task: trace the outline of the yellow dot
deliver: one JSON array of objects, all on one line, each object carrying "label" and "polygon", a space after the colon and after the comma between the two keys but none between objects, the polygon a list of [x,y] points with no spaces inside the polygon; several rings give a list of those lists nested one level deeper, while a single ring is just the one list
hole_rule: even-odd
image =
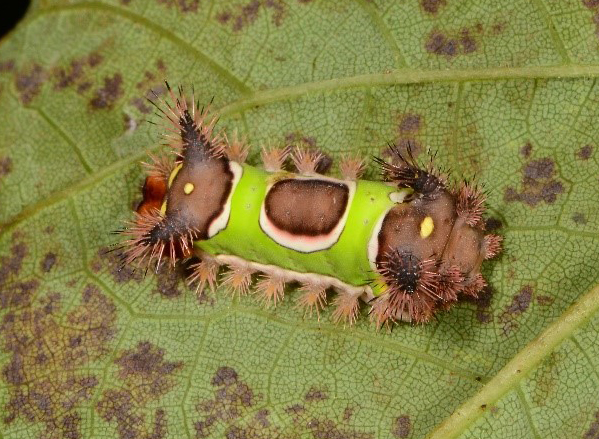
[{"label": "yellow dot", "polygon": [[189,182],[184,185],[184,193],[188,195],[192,192],[193,192],[194,188],[195,188],[193,183],[192,183]]},{"label": "yellow dot", "polygon": [[420,229],[420,234],[422,238],[426,238],[433,232],[434,228],[434,223],[432,217],[428,216],[424,218],[425,219],[421,222]]}]

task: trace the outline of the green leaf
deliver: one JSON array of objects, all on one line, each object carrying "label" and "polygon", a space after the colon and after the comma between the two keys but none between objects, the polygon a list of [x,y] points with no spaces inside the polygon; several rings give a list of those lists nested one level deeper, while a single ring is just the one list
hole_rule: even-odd
[{"label": "green leaf", "polygon": [[[385,1],[265,0],[214,1],[202,0],[35,0],[26,17],[0,44],[0,432],[1,438],[165,438],[169,437],[302,438],[596,438],[599,431],[599,301],[598,276],[599,224],[598,145],[599,7],[591,0],[480,1],[434,0]],[[410,142],[437,153],[437,160],[459,178],[475,178],[486,186],[492,226],[506,238],[504,254],[484,267],[491,288],[476,301],[464,302],[426,326],[399,325],[391,332],[377,332],[365,314],[352,329],[333,324],[328,309],[319,320],[306,318],[295,307],[296,293],[289,291],[282,306],[264,310],[254,296],[233,301],[220,291],[197,294],[180,280],[184,273],[118,271],[116,256],[103,251],[119,239],[108,233],[120,227],[139,198],[143,174],[139,161],[160,147],[157,128],[143,121],[154,118],[145,97],[150,88],[160,90],[162,79],[195,87],[196,95],[221,113],[220,125],[229,132],[236,129],[253,143],[250,161],[257,163],[259,145],[303,140],[337,157],[348,151],[380,155],[388,142]]]}]

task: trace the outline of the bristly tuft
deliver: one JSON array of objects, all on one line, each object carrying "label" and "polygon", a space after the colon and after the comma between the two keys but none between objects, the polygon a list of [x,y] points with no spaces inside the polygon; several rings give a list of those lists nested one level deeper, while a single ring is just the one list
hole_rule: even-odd
[{"label": "bristly tuft", "polygon": [[462,292],[465,294],[476,298],[481,291],[488,285],[482,274],[478,273],[471,278],[471,279],[467,280],[468,284],[462,288]]},{"label": "bristly tuft", "polygon": [[266,274],[260,279],[256,285],[256,294],[260,295],[263,303],[268,307],[272,306],[275,307],[283,298],[284,294],[285,282],[286,280],[284,276],[274,273],[270,274]]},{"label": "bristly tuft", "polygon": [[439,289],[438,287],[437,293],[443,302],[453,302],[457,300],[458,294],[462,288],[464,277],[459,267],[454,265],[449,267],[450,268],[440,270]]},{"label": "bristly tuft", "polygon": [[313,282],[304,282],[300,288],[301,295],[297,303],[298,307],[304,309],[304,313],[309,315],[311,317],[314,311],[317,315],[320,319],[320,311],[326,306],[326,295],[327,285]]},{"label": "bristly tuft", "polygon": [[347,180],[356,180],[360,178],[364,171],[365,167],[365,161],[361,158],[356,156],[348,155],[344,155],[341,159],[339,166],[340,171],[343,178]]},{"label": "bristly tuft", "polygon": [[239,137],[237,131],[235,130],[232,136],[230,141],[228,136],[224,135],[224,143],[223,141],[224,149],[224,155],[230,160],[235,161],[239,163],[244,163],[246,160],[249,153],[250,147],[245,140]]},{"label": "bristly tuft", "polygon": [[296,147],[292,154],[292,159],[295,166],[299,173],[304,174],[313,174],[318,173],[318,168],[321,161],[325,156],[321,152],[314,150],[304,148],[300,147]]},{"label": "bristly tuft", "polygon": [[[393,320],[399,318],[418,323],[428,321],[434,308],[435,301],[442,300],[440,293],[440,276],[436,271],[436,261],[431,259],[421,261],[410,252],[405,252],[394,250],[385,255],[384,259],[379,265],[379,272],[388,288],[382,296],[376,299],[372,310],[379,325],[389,319]],[[379,304],[385,302],[385,307]]]},{"label": "bristly tuft", "polygon": [[152,91],[154,98],[157,102],[149,100],[161,114],[157,114],[163,122],[162,127],[165,133],[163,137],[171,147],[174,153],[182,159],[192,155],[207,159],[220,157],[224,148],[224,137],[219,133],[215,133],[214,128],[218,120],[218,116],[213,116],[209,113],[208,108],[200,108],[199,102],[195,101],[195,94],[192,90],[192,96],[189,104],[184,93],[182,86],[178,87],[178,95],[172,90],[169,84],[165,82],[170,97],[170,101],[165,100]]},{"label": "bristly tuft", "polygon": [[265,170],[269,172],[275,172],[283,170],[283,166],[285,161],[291,152],[291,146],[287,146],[283,147],[263,146],[261,150],[261,157],[263,165]]},{"label": "bristly tuft", "polygon": [[359,305],[360,294],[352,294],[351,292],[339,291],[333,301],[333,305],[335,308],[332,315],[333,319],[336,323],[343,321],[344,324],[353,325],[356,321],[358,315],[360,304]]},{"label": "bristly tuft", "polygon": [[396,184],[398,188],[411,188],[418,194],[428,196],[446,187],[445,179],[440,175],[439,171],[434,168],[431,161],[426,169],[420,166],[412,154],[410,147],[407,151],[407,156],[404,156],[395,145],[389,145],[389,149],[392,155],[397,158],[398,164],[389,163],[383,159],[376,157],[373,159],[381,166],[383,178]]},{"label": "bristly tuft", "polygon": [[461,184],[457,194],[456,210],[459,216],[465,220],[468,225],[475,227],[481,224],[482,218],[485,211],[485,197],[481,190],[476,186],[467,182]]},{"label": "bristly tuft", "polygon": [[[125,223],[125,228],[119,233],[129,238],[123,242],[123,264],[135,264],[139,266],[145,265],[149,269],[154,263],[157,272],[165,256],[169,258],[173,267],[178,259],[191,257],[193,241],[197,238],[195,231],[186,229],[185,225],[179,224],[165,218],[158,209],[154,208],[140,213],[135,212],[135,219]],[[185,230],[182,234],[181,230]]]},{"label": "bristly tuft", "polygon": [[499,254],[502,250],[502,245],[503,237],[499,235],[493,234],[489,234],[484,236],[483,247],[484,245],[484,258],[488,260],[493,258]]},{"label": "bristly tuft", "polygon": [[189,285],[191,285],[197,282],[196,293],[200,294],[207,285],[213,293],[216,287],[217,277],[220,266],[214,258],[203,258],[201,261],[190,266],[192,272],[187,281]]},{"label": "bristly tuft", "polygon": [[165,154],[162,154],[157,156],[148,152],[148,156],[150,160],[149,162],[142,162],[142,166],[145,168],[147,173],[149,177],[160,178],[166,183],[168,180],[175,166],[172,159]]},{"label": "bristly tuft", "polygon": [[255,272],[248,265],[239,263],[241,264],[228,264],[229,271],[224,274],[222,285],[226,287],[226,289],[233,297],[237,295],[240,296],[248,295],[250,286],[252,282],[252,274]]}]

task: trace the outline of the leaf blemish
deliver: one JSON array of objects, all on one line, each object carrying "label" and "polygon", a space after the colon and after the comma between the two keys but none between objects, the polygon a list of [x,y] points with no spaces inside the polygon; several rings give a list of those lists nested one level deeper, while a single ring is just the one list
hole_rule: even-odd
[{"label": "leaf blemish", "polygon": [[587,222],[587,220],[584,214],[580,212],[575,212],[572,216],[572,218],[573,222],[579,225],[585,225]]},{"label": "leaf blemish", "polygon": [[15,68],[15,64],[14,60],[11,59],[3,61],[0,61],[0,73],[8,72],[12,72]]},{"label": "leaf blemish", "polygon": [[43,68],[38,64],[34,64],[15,74],[15,85],[20,97],[22,103],[26,105],[30,103],[40,92],[47,75]]},{"label": "leaf blemish", "polygon": [[531,142],[527,142],[524,146],[522,146],[520,150],[520,154],[525,158],[530,158],[533,148]]},{"label": "leaf blemish", "polygon": [[144,414],[147,404],[160,398],[175,387],[176,381],[173,375],[183,368],[183,361],[173,362],[165,360],[165,350],[147,341],[138,343],[134,349],[125,350],[113,361],[119,368],[117,376],[122,382],[117,388],[108,389],[103,392],[102,397],[97,403],[96,410],[106,422],[116,422],[118,436],[123,439],[148,438],[163,439],[168,435],[168,428],[166,412],[163,408],[155,408],[153,422],[146,426]]},{"label": "leaf blemish", "polygon": [[392,433],[395,437],[400,439],[404,439],[409,437],[412,431],[412,426],[410,416],[406,414],[403,414],[396,418],[393,425]]},{"label": "leaf blemish", "polygon": [[590,159],[593,153],[593,147],[590,145],[586,145],[582,147],[576,152],[576,157],[584,161]]},{"label": "leaf blemish", "polygon": [[169,8],[174,7],[178,8],[181,12],[186,13],[193,13],[198,11],[199,0],[157,0],[157,3],[163,5],[167,6]]},{"label": "leaf blemish", "polygon": [[251,25],[255,23],[259,16],[259,13],[262,8],[272,11],[272,21],[274,25],[278,27],[282,24],[283,20],[287,14],[287,6],[282,0],[253,0],[248,3],[241,5],[236,5],[234,11],[226,9],[216,14],[217,21],[222,25],[230,25],[233,32],[239,32]]},{"label": "leaf blemish", "polygon": [[469,28],[464,28],[455,34],[447,34],[439,30],[432,30],[425,43],[425,49],[429,53],[450,58],[460,55],[467,55],[475,52],[478,48],[478,43],[474,36],[474,34]]},{"label": "leaf blemish", "polygon": [[477,308],[475,316],[479,323],[489,323],[493,321],[493,316],[490,308],[494,292],[488,285],[482,291],[476,298],[469,296],[464,298],[465,302],[475,304]]},{"label": "leaf blemish", "polygon": [[115,282],[121,284],[134,280],[138,283],[143,280],[143,271],[128,265],[121,265],[121,259],[122,255],[116,250],[112,252],[110,248],[104,247],[99,249],[96,256],[91,263],[91,269],[96,273],[100,272],[105,265],[109,269],[114,281]]},{"label": "leaf blemish", "polygon": [[13,163],[11,158],[9,157],[0,157],[0,178],[5,176],[9,174],[12,171],[13,167]]},{"label": "leaf blemish", "polygon": [[48,252],[44,257],[44,258],[41,263],[41,267],[43,272],[47,273],[53,268],[56,263],[57,259],[57,255],[56,254],[52,252]]},{"label": "leaf blemish", "polygon": [[114,75],[104,77],[104,86],[96,90],[93,97],[90,101],[90,104],[93,109],[111,109],[117,100],[122,96],[124,92],[122,88],[123,78],[120,73],[115,73]]},{"label": "leaf blemish", "polygon": [[504,195],[504,200],[508,202],[519,201],[531,207],[535,207],[542,202],[549,204],[553,204],[556,200],[558,195],[564,193],[564,187],[562,183],[554,178],[555,170],[555,162],[548,157],[530,161],[523,167],[522,187],[519,193],[515,188],[510,186],[506,188]]},{"label": "leaf blemish", "polygon": [[328,389],[326,386],[321,388],[314,386],[312,386],[307,392],[304,397],[305,402],[311,402],[325,400],[329,398],[328,393]]},{"label": "leaf blemish", "polygon": [[594,414],[595,418],[593,422],[591,424],[589,428],[585,433],[583,437],[583,439],[598,439],[599,437],[599,411]]},{"label": "leaf blemish", "polygon": [[594,14],[591,18],[592,22],[595,26],[595,34],[598,38],[599,36],[599,0],[582,0],[582,4],[588,9],[594,13]]},{"label": "leaf blemish", "polygon": [[4,424],[10,424],[18,419],[30,424],[41,424],[42,430],[39,437],[60,437],[81,438],[81,419],[79,408],[91,398],[98,381],[96,376],[88,372],[90,363],[106,356],[109,351],[109,343],[115,336],[116,308],[112,301],[102,295],[96,286],[88,284],[82,293],[81,303],[63,316],[60,294],[52,293],[41,299],[38,306],[30,306],[12,311],[5,315],[0,326],[0,333],[3,351],[11,354],[9,362],[2,370],[9,394],[9,399],[4,408]]},{"label": "leaf blemish", "polygon": [[447,5],[447,1],[445,0],[420,0],[420,5],[421,7],[425,12],[434,16],[435,14],[436,16],[439,11],[439,10]]},{"label": "leaf blemish", "polygon": [[77,86],[77,90],[80,94],[88,88],[85,84],[89,83],[89,79],[86,79],[90,70],[98,66],[103,60],[103,56],[97,52],[93,52],[86,56],[73,59],[69,64],[68,67],[57,67],[52,72],[52,79],[54,83],[54,90],[59,91],[71,86]]}]

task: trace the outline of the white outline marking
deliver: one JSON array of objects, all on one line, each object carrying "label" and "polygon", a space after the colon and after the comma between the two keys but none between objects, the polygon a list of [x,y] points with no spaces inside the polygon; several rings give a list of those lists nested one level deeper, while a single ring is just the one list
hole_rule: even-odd
[{"label": "white outline marking", "polygon": [[232,197],[239,182],[243,174],[243,167],[238,163],[234,161],[229,161],[229,168],[233,175],[232,186],[227,200],[220,215],[211,222],[208,228],[208,238],[214,237],[217,233],[226,228],[230,217]]}]

